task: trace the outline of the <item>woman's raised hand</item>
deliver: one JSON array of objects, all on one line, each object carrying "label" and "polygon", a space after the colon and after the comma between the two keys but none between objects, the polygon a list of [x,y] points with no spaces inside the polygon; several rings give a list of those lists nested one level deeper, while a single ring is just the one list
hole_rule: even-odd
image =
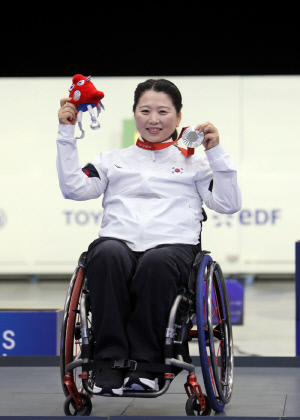
[{"label": "woman's raised hand", "polygon": [[71,98],[62,98],[60,101],[61,108],[59,109],[58,114],[59,123],[62,124],[71,125],[75,125],[77,120],[76,116],[78,112],[78,111],[75,105],[70,103]]},{"label": "woman's raised hand", "polygon": [[204,136],[203,145],[205,149],[205,150],[209,150],[218,145],[219,143],[219,135],[218,131],[214,125],[209,122],[204,122],[206,123],[198,124],[195,128],[196,131],[203,132]]}]

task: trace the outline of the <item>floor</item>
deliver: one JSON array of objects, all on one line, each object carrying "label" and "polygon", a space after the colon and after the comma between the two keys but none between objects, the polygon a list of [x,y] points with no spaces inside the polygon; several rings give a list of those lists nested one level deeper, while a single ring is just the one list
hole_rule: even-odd
[{"label": "floor", "polygon": [[[234,348],[237,359],[245,360],[244,364],[235,368],[233,397],[230,403],[221,414],[210,414],[220,417],[300,417],[300,369],[299,364],[291,367],[274,365],[270,367],[247,366],[248,356],[257,356],[264,360],[264,356],[285,358],[295,361],[295,286],[293,281],[273,281],[255,282],[244,287],[245,308],[244,313],[244,326],[234,326]],[[14,367],[3,365],[0,369],[0,416],[63,416],[64,396],[61,389],[58,366]],[[92,417],[123,416],[185,416],[185,405],[187,398],[183,386],[186,380],[186,372],[182,372],[173,382],[168,392],[157,399],[141,399],[97,397],[93,399]],[[68,284],[64,281],[16,282],[0,281],[0,309],[58,309],[63,307]],[[197,343],[191,346],[191,355],[198,355]],[[200,367],[196,367],[200,384],[201,372]]]},{"label": "floor", "polygon": [[[211,416],[224,417],[283,417],[300,416],[300,368],[270,368],[237,367],[235,371],[235,383],[232,399],[223,412],[216,414],[213,410]],[[60,386],[59,367],[1,367],[1,376],[0,411],[2,416],[64,416],[63,405],[65,399]],[[92,399],[93,405],[91,417],[126,416],[186,416],[185,409],[187,398],[183,386],[186,380],[186,373],[182,372],[173,382],[168,392],[157,399],[144,399],[96,397]],[[195,369],[200,383],[201,374],[200,367]]]}]

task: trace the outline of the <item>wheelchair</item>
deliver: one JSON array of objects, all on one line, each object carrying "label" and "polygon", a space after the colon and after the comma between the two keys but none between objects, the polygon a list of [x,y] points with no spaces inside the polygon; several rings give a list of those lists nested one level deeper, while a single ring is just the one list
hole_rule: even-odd
[{"label": "wheelchair", "polygon": [[[165,336],[164,363],[151,365],[151,370],[160,373],[162,378],[159,383],[159,391],[134,391],[124,389],[122,397],[141,398],[157,398],[168,390],[173,379],[184,369],[188,372],[187,381],[184,386],[188,398],[185,409],[187,415],[210,415],[212,409],[216,412],[221,412],[231,399],[233,387],[233,372],[234,368],[232,328],[228,296],[225,282],[220,265],[213,260],[208,251],[199,251],[194,261],[190,276],[188,287],[177,295],[171,309]],[[66,298],[61,332],[60,355],[60,366],[62,387],[65,395],[64,411],[67,416],[77,415],[86,416],[91,415],[92,407],[93,388],[97,371],[100,363],[93,360],[93,349],[95,342],[91,318],[91,312],[87,282],[84,271],[86,251],[80,257],[76,268],[71,279]],[[198,340],[200,362],[206,394],[202,391],[195,374],[195,369],[188,352],[188,342],[194,339]],[[132,370],[141,369],[141,365],[133,360],[115,361],[115,367]],[[192,329],[196,323],[197,329]],[[151,364],[147,364],[148,371]]]}]

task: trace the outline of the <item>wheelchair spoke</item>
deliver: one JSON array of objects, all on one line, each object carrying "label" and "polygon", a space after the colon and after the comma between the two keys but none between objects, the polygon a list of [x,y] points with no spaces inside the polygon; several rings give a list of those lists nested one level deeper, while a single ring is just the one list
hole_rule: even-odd
[{"label": "wheelchair spoke", "polygon": [[217,350],[216,359],[217,365],[218,363],[221,367],[221,365],[219,361],[220,347],[221,349],[222,343],[220,340],[219,345],[219,346]]},{"label": "wheelchair spoke", "polygon": [[217,392],[214,376],[210,360],[211,356],[207,353],[207,359],[210,373],[211,379],[212,384],[215,396],[216,395],[218,395]]},{"label": "wheelchair spoke", "polygon": [[213,284],[215,299],[215,303],[213,300],[213,305],[215,309],[214,315],[215,313],[217,317],[219,323],[221,322],[220,309],[219,303],[218,300],[218,296],[216,291],[216,287],[215,283]]}]

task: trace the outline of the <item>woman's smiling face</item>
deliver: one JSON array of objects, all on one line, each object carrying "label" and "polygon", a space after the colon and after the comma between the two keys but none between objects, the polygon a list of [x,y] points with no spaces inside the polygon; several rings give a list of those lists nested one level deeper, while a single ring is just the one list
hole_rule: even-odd
[{"label": "woman's smiling face", "polygon": [[181,119],[181,112],[177,113],[172,101],[168,95],[162,92],[157,92],[153,90],[148,90],[140,97],[134,114],[137,130],[145,141],[156,143],[162,142],[169,139],[179,124]]}]

